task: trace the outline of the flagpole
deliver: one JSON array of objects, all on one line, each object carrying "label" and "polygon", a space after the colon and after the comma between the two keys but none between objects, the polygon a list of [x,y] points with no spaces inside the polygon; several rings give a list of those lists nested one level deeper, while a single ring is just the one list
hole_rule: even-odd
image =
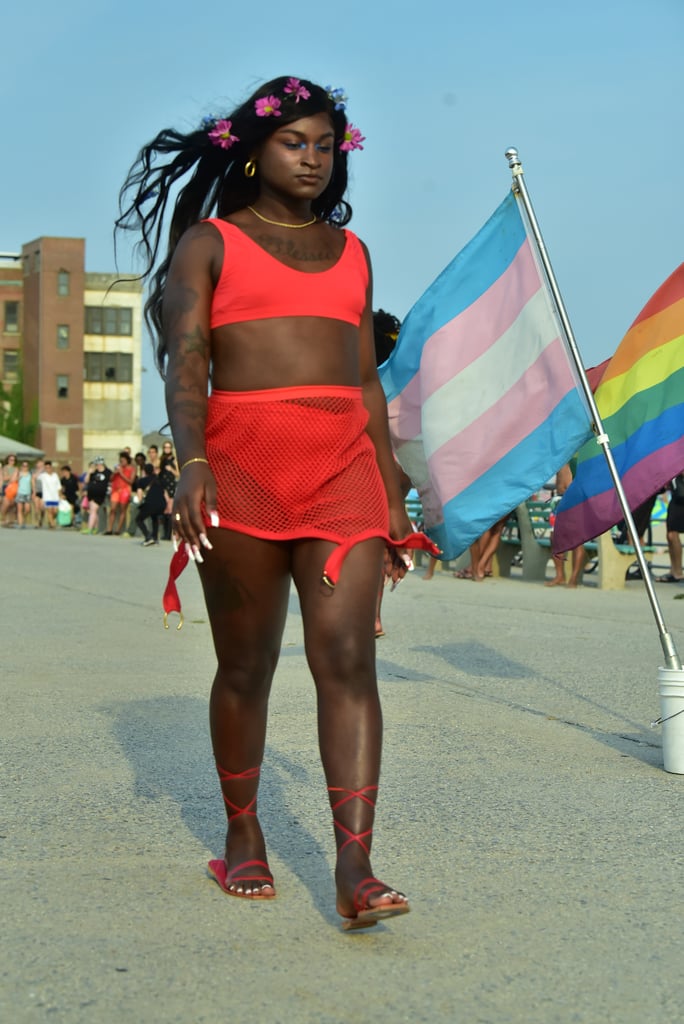
[{"label": "flagpole", "polygon": [[667,629],[644,553],[641,547],[635,524],[614,460],[608,435],[605,431],[558,286],[524,180],[523,171],[517,149],[511,147],[505,152],[513,177],[512,190],[518,202],[522,203],[536,243],[538,251],[564,332],[566,345],[573,359],[584,394],[593,419],[592,428],[597,442],[602,448],[627,527],[632,539],[637,560],[659,632],[667,668],[681,670],[682,665],[671,635]]}]

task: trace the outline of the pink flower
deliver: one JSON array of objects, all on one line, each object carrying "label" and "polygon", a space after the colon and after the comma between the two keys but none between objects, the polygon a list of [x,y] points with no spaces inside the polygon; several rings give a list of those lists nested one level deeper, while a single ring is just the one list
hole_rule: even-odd
[{"label": "pink flower", "polygon": [[224,149],[229,149],[235,142],[240,141],[238,137],[231,134],[232,121],[222,119],[217,121],[213,129],[208,133],[209,137],[213,144]]},{"label": "pink flower", "polygon": [[281,100],[274,96],[268,96],[255,101],[255,107],[256,115],[262,117],[274,116],[277,117],[281,116],[280,108]]},{"label": "pink flower", "polygon": [[304,100],[310,98],[310,91],[303,86],[298,78],[290,77],[284,88],[284,93],[293,95],[297,104],[301,98]]},{"label": "pink flower", "polygon": [[358,149],[364,148],[362,144],[365,140],[365,136],[363,136],[358,128],[354,127],[352,123],[347,123],[344,134],[344,138],[339,147],[341,151],[349,152]]}]

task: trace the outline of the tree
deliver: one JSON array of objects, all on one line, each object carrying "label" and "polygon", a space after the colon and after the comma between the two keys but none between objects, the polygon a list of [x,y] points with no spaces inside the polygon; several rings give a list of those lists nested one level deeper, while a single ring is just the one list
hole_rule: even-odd
[{"label": "tree", "polygon": [[35,410],[28,423],[24,421],[23,371],[20,365],[18,372],[17,380],[7,389],[0,383],[0,434],[29,445],[33,445],[37,429],[37,414]]}]

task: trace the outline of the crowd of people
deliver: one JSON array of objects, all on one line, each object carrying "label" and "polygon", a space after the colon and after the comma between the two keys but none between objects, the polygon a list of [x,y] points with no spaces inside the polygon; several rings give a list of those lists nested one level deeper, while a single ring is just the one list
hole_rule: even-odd
[{"label": "crowd of people", "polygon": [[161,450],[154,444],[134,455],[129,447],[121,449],[115,466],[109,467],[104,456],[97,455],[79,476],[67,462],[57,468],[49,458],[39,458],[34,463],[10,453],[2,466],[1,481],[0,526],[14,529],[67,528],[78,530],[83,534],[101,534],[105,536],[142,537],[141,544],[147,547],[159,544],[160,540],[172,540],[171,512],[179,471],[173,443],[165,440]]}]

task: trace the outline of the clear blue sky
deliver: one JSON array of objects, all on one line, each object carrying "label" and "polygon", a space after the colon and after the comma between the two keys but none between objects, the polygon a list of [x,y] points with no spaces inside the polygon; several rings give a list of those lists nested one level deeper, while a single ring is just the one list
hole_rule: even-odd
[{"label": "clear blue sky", "polygon": [[[511,144],[519,149],[528,186],[584,361],[591,366],[611,354],[646,300],[684,258],[682,98],[684,94],[684,0],[575,0],[567,5],[538,0],[398,0],[349,0],[341,4],[250,3],[107,0],[39,1],[29,5],[11,4],[2,16],[3,59],[0,107],[3,141],[0,163],[0,250],[12,252],[39,235],[84,236],[88,271],[114,271],[112,232],[118,189],[139,148],[164,126],[193,127],[204,114],[228,109],[264,79],[285,73],[345,87],[349,97],[348,114],[368,138],[363,152],[353,153],[350,198],[354,211],[353,228],[369,244],[375,265],[375,303],[402,318],[424,289],[481,226],[506,194],[512,179],[503,153]],[[148,351],[143,382],[143,430],[155,429],[165,421],[161,388]],[[131,270],[130,254],[124,250],[118,269]]]}]

